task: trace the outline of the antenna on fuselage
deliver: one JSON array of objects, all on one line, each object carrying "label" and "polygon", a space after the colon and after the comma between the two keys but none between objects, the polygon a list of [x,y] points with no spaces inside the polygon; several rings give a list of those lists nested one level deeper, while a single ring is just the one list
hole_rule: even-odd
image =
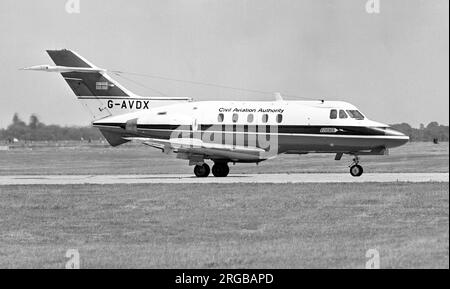
[{"label": "antenna on fuselage", "polygon": [[277,92],[275,93],[274,94],[276,102],[277,101],[284,101],[282,96],[281,93]]},{"label": "antenna on fuselage", "polygon": [[[184,83],[218,88],[249,92],[251,93],[255,93],[267,95],[274,94],[276,101],[284,101],[283,96],[278,92],[274,93],[271,91],[266,91],[255,89],[245,88],[215,83],[202,82],[202,81],[185,80],[156,75],[139,73],[123,71],[115,70],[111,70],[109,71],[119,76],[123,77],[123,74],[131,75],[148,78]],[[312,98],[297,96],[298,95],[283,94],[288,97],[303,99],[306,100],[318,100]],[[124,79],[131,80],[126,78]]]}]

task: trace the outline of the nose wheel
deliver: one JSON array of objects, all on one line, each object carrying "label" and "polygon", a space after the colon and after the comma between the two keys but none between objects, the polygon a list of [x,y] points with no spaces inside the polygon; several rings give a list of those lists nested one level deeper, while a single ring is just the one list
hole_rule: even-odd
[{"label": "nose wheel", "polygon": [[350,167],[350,174],[354,177],[360,177],[363,173],[363,168],[360,164],[359,166],[359,160],[358,156],[355,156],[353,160],[353,162]]},{"label": "nose wheel", "polygon": [[210,173],[210,166],[209,168],[208,164],[205,163],[201,165],[196,165],[194,168],[194,174],[197,176],[195,177],[203,178],[208,177]]}]

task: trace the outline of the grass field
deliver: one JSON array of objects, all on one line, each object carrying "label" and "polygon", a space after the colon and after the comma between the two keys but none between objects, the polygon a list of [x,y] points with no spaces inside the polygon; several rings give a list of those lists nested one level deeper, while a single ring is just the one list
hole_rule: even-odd
[{"label": "grass field", "polygon": [[[35,174],[143,174],[166,173],[192,173],[192,167],[188,166],[187,161],[177,159],[172,156],[164,154],[157,150],[141,145],[133,145],[114,148],[108,147],[73,146],[69,147],[40,147],[32,149],[14,149],[7,151],[0,151],[0,175]],[[402,147],[391,150],[390,156],[368,156],[362,157],[362,164],[366,172],[449,172],[449,143],[443,143],[436,145],[429,143],[410,143]],[[352,161],[348,155],[341,161],[334,161],[334,155],[328,154],[311,154],[302,156],[290,155],[282,155],[277,158],[263,162],[258,166],[251,164],[239,164],[231,167],[231,173],[273,173],[348,172],[347,165]]]},{"label": "grass field", "polygon": [[115,268],[120,267],[187,268],[364,268],[366,261],[365,252],[373,247],[380,252],[382,268],[449,268],[449,183],[432,183],[410,184],[406,183],[376,184],[359,184],[255,185],[251,184],[229,185],[202,185],[68,186],[0,186],[0,268],[65,268],[65,251],[72,248],[80,250],[81,267]]},{"label": "grass field", "polygon": [[[449,268],[449,187],[448,183],[321,184],[283,185],[270,184],[110,185],[0,186],[0,268],[64,268],[67,249],[78,249],[81,256],[81,266],[85,268],[278,268],[365,268],[367,249],[376,249],[380,252],[382,268]],[[144,146],[128,145],[116,148],[99,145],[65,145],[61,147],[38,145],[31,148],[18,148],[0,152],[0,175],[91,174],[121,174],[192,173],[192,168],[187,163]],[[362,163],[366,172],[449,172],[449,144],[411,143],[392,151],[390,156],[362,157]],[[333,160],[333,155],[284,156],[264,162],[258,166],[241,164],[231,167],[231,173],[269,173],[348,172],[349,157],[339,162]]]}]

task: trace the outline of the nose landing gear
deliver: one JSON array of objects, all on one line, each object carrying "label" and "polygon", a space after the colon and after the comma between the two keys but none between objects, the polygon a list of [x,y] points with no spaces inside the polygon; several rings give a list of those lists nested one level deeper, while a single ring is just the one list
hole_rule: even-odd
[{"label": "nose landing gear", "polygon": [[354,177],[360,177],[363,173],[363,167],[359,165],[359,157],[355,155],[353,162],[350,166],[350,174]]}]

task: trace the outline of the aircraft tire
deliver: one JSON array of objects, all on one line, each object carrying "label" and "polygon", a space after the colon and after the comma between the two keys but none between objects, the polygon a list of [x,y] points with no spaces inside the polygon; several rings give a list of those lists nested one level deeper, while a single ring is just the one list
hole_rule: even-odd
[{"label": "aircraft tire", "polygon": [[362,166],[358,165],[353,165],[350,169],[350,174],[354,177],[359,177],[363,174],[363,170]]},{"label": "aircraft tire", "polygon": [[195,177],[200,177],[204,178],[209,176],[210,172],[210,168],[208,164],[204,163],[203,165],[196,165],[194,168],[194,174],[197,176]]},{"label": "aircraft tire", "polygon": [[229,167],[227,163],[216,163],[213,165],[212,172],[215,177],[227,177],[229,173]]}]

